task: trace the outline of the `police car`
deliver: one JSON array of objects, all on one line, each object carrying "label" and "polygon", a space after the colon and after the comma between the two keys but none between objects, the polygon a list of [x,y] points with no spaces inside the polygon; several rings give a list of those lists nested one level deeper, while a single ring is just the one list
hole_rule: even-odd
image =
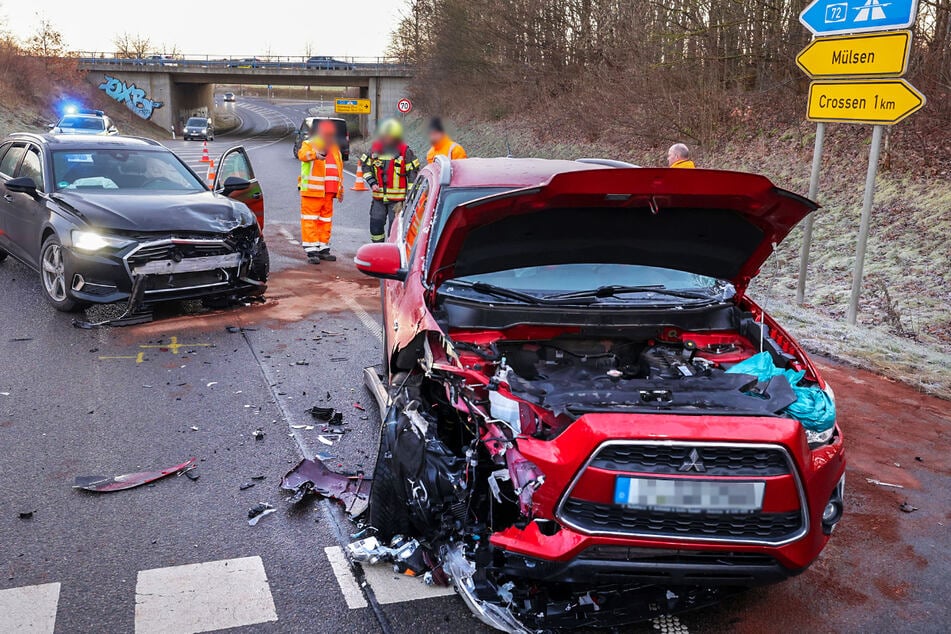
[{"label": "police car", "polygon": [[55,124],[51,126],[50,133],[55,135],[66,134],[118,135],[118,130],[113,121],[100,110],[75,109],[68,112]]}]

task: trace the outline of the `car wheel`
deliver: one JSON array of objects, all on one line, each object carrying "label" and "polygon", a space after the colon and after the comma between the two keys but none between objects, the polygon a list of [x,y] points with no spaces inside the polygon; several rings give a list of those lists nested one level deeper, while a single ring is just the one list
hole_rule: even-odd
[{"label": "car wheel", "polygon": [[44,242],[41,250],[40,263],[40,272],[41,284],[47,301],[60,311],[65,312],[73,312],[80,307],[79,303],[70,298],[65,271],[63,247],[59,239],[54,235],[50,235]]},{"label": "car wheel", "polygon": [[8,256],[8,254],[4,251],[1,248],[0,251],[0,262],[4,261]]},{"label": "car wheel", "polygon": [[380,446],[373,475],[373,485],[369,503],[368,521],[370,525],[377,529],[377,537],[384,543],[388,543],[393,536],[408,533],[410,526],[410,519],[400,484],[397,480],[391,466],[392,457],[386,435],[386,425],[381,430]]}]

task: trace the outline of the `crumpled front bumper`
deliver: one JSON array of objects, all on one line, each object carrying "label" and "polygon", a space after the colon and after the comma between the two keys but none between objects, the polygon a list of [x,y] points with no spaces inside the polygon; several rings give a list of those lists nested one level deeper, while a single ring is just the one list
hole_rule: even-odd
[{"label": "crumpled front bumper", "polygon": [[[805,570],[816,558],[830,537],[822,525],[822,513],[844,475],[845,463],[841,434],[837,434],[834,443],[812,451],[798,423],[788,418],[654,414],[588,414],[578,419],[554,440],[518,438],[518,449],[544,473],[546,482],[533,493],[533,512],[536,520],[521,528],[513,526],[492,535],[491,543],[501,554],[506,572],[514,576],[585,583],[649,582],[696,585],[758,585],[780,580]],[[605,444],[626,442],[674,445],[775,447],[788,455],[791,473],[786,477],[748,477],[744,479],[766,481],[763,512],[802,513],[801,527],[784,538],[764,539],[718,535],[664,532],[670,524],[662,521],[645,525],[658,530],[618,529],[611,526],[580,526],[566,511],[567,500],[579,500],[607,513],[601,519],[614,517],[613,512],[612,484],[616,475],[644,476],[635,472],[609,472],[589,467],[592,456]],[[706,478],[704,474],[693,473],[668,476]],[[716,524],[723,517],[709,516]]]}]

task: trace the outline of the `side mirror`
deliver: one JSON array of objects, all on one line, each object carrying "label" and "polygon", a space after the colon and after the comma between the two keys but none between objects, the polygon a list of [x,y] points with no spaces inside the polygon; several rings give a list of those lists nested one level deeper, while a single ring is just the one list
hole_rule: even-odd
[{"label": "side mirror", "polygon": [[38,198],[37,187],[33,179],[29,177],[18,177],[5,182],[5,186],[8,191],[27,194],[34,198]]},{"label": "side mirror", "polygon": [[245,190],[250,188],[251,184],[248,180],[234,176],[228,176],[225,180],[220,191],[221,194],[228,196],[236,192]]},{"label": "side mirror", "polygon": [[55,123],[51,123],[46,127],[51,130],[57,127],[57,124]]},{"label": "side mirror", "polygon": [[109,134],[118,134],[118,130],[116,126],[112,125],[113,126],[110,126],[108,130]]},{"label": "side mirror", "polygon": [[393,243],[373,243],[366,244],[359,248],[354,258],[354,263],[359,271],[372,277],[402,281],[407,278],[407,271],[403,268],[399,246]]}]

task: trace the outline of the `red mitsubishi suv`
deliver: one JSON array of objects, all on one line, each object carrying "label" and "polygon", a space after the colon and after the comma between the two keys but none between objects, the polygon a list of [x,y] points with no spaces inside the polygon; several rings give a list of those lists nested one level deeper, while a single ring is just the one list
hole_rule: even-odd
[{"label": "red mitsubishi suv", "polygon": [[754,174],[706,170],[642,169],[612,161],[503,159],[438,160],[422,171],[386,242],[363,246],[354,258],[358,269],[383,281],[384,355],[388,401],[370,503],[370,524],[404,554],[420,548],[431,580],[453,584],[476,615],[492,627],[511,632],[611,627],[712,602],[732,588],[775,582],[803,571],[817,558],[842,515],[845,459],[831,391],[799,345],[746,294],[748,284],[778,243],[817,205]]}]

